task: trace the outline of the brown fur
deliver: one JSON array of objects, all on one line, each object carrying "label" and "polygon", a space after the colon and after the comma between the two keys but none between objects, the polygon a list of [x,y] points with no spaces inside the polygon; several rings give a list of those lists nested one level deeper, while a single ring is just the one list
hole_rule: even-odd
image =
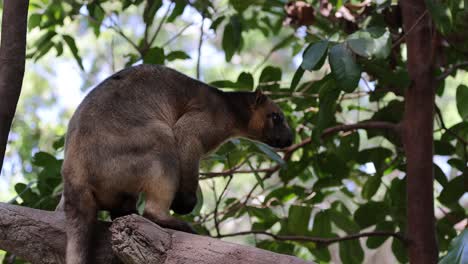
[{"label": "brown fur", "polygon": [[88,95],[77,109],[70,122],[66,139],[65,158],[62,170],[64,181],[64,196],[59,207],[65,209],[68,225],[67,264],[90,263],[92,232],[98,210],[109,210],[113,218],[134,212],[138,193],[145,192],[146,198],[144,216],[165,227],[193,233],[191,226],[169,214],[170,209],[182,214],[192,211],[196,203],[199,161],[201,157],[232,137],[245,137],[279,147],[291,144],[292,134],[285,121],[274,123],[269,116],[273,113],[282,114],[279,108],[261,92],[223,92],[186,76],[174,70],[161,66],[140,65],[120,71],[103,82]]}]

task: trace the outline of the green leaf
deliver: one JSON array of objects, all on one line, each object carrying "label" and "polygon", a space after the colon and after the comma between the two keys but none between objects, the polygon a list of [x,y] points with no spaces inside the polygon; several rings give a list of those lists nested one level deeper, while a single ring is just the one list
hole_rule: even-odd
[{"label": "green leaf", "polygon": [[463,172],[466,168],[466,164],[463,160],[455,158],[452,158],[447,161],[447,163],[453,168],[455,168],[461,172]]},{"label": "green leaf", "polygon": [[330,215],[328,211],[322,211],[317,213],[314,217],[313,225],[311,233],[311,236],[324,237],[328,237],[332,236],[331,230],[331,226]]},{"label": "green leaf", "polygon": [[164,64],[165,57],[163,48],[158,47],[154,47],[150,49],[149,49],[147,53],[145,54],[143,58],[143,62],[149,64]]},{"label": "green leaf", "polygon": [[55,166],[55,163],[56,165],[58,161],[57,160],[54,156],[46,152],[38,152],[33,156],[32,163],[33,165],[41,167],[46,167]]},{"label": "green leaf", "polygon": [[352,92],[357,86],[359,82],[361,75],[361,70],[358,64],[356,64],[352,53],[346,48],[344,44],[339,44],[332,47],[330,51],[329,60],[331,69],[334,76],[339,86],[343,91],[348,92]]},{"label": "green leaf", "polygon": [[228,63],[231,60],[235,52],[239,51],[241,47],[242,37],[241,32],[242,34],[242,27],[238,16],[232,16],[228,24],[226,24],[223,35],[222,42],[222,47],[225,52],[225,58]]},{"label": "green leaf", "polygon": [[306,243],[307,248],[316,259],[317,260],[322,261],[320,262],[316,262],[319,263],[330,263],[331,258],[330,253],[328,247],[317,247],[307,246],[307,244]]},{"label": "green leaf", "polygon": [[437,182],[443,186],[445,186],[448,182],[447,178],[442,170],[439,166],[434,163],[433,165],[434,169],[434,172],[435,178],[437,181]]},{"label": "green leaf", "polygon": [[397,260],[401,263],[407,263],[408,261],[407,250],[405,246],[400,240],[396,238],[391,238],[393,239],[392,244],[392,250]]},{"label": "green leaf", "polygon": [[330,217],[334,224],[338,227],[344,231],[349,234],[357,233],[360,230],[358,225],[352,220],[350,216],[342,212],[338,211],[334,209],[335,210],[329,210]]},{"label": "green leaf", "polygon": [[260,208],[251,206],[247,206],[247,210],[250,216],[254,217],[259,221],[254,224],[256,224],[254,228],[256,230],[264,230],[268,229],[273,225],[279,221],[279,219],[273,212],[270,208]]},{"label": "green leaf", "polygon": [[309,226],[310,216],[312,212],[312,207],[306,206],[292,205],[289,208],[287,227],[289,233],[292,234],[296,234],[298,235],[307,233],[308,228]]},{"label": "green leaf", "polygon": [[285,254],[292,255],[295,251],[295,245],[289,242],[276,241],[268,240],[263,240],[258,242],[257,241],[256,245],[259,249],[260,248],[270,251],[276,252],[281,254]]},{"label": "green leaf", "polygon": [[142,192],[140,194],[139,192],[137,203],[136,205],[137,209],[139,215],[143,215],[146,203],[146,194]]},{"label": "green leaf", "polygon": [[434,151],[436,155],[443,155],[450,156],[454,154],[455,149],[451,144],[449,141],[435,140],[434,141]]},{"label": "green leaf", "polygon": [[238,90],[247,90],[249,91],[253,89],[254,85],[254,80],[252,74],[246,72],[242,72],[238,77],[237,81],[233,82],[228,80],[223,80],[211,82],[210,85],[221,88],[235,88]]},{"label": "green leaf", "polygon": [[381,147],[377,147],[373,148],[370,148],[360,151],[356,159],[359,164],[364,164],[368,162],[373,162],[375,168],[377,172],[383,172],[383,170],[386,166],[386,160],[392,157],[393,153],[390,149]]},{"label": "green leaf", "polygon": [[453,206],[458,203],[458,201],[463,194],[465,193],[464,180],[467,176],[468,175],[461,175],[456,177],[447,183],[444,187],[438,198],[439,201],[445,205],[449,207]]},{"label": "green leaf", "polygon": [[468,263],[468,229],[464,229],[458,236],[453,239],[450,245],[449,250],[446,256],[443,257],[439,262],[439,264],[463,264]]},{"label": "green leaf", "polygon": [[464,85],[459,85],[457,89],[456,95],[456,99],[458,111],[463,120],[464,120],[468,121],[468,86]]},{"label": "green leaf", "polygon": [[184,59],[189,59],[191,58],[188,54],[183,51],[173,51],[168,54],[167,54],[165,58],[169,61],[171,61],[179,59],[186,60]]},{"label": "green leaf", "polygon": [[[366,242],[367,247],[371,249],[375,249],[379,247],[389,238],[391,238],[388,236],[377,236],[373,237],[369,237]],[[391,232],[395,231],[395,223],[388,221],[382,221],[376,225],[376,227],[374,231],[386,231]]]},{"label": "green leaf", "polygon": [[56,151],[57,150],[64,147],[65,139],[65,135],[61,136],[56,140],[53,143],[53,147]]},{"label": "green leaf", "polygon": [[203,206],[204,200],[203,194],[200,188],[198,188],[196,194],[197,199],[197,203],[196,203],[195,207],[191,213],[193,215],[199,215],[201,210]]},{"label": "green leaf", "polygon": [[388,210],[383,202],[372,202],[372,201],[362,205],[354,212],[354,218],[361,228],[362,229],[366,228],[384,220],[387,214]]},{"label": "green leaf", "polygon": [[443,34],[447,34],[452,30],[453,26],[453,17],[452,12],[447,2],[442,0],[425,0],[426,6],[429,12],[431,17],[434,21],[437,27]]},{"label": "green leaf", "polygon": [[316,43],[312,45],[312,44],[307,47],[303,55],[303,60],[301,66],[302,69],[306,70],[311,71],[317,67],[318,64],[319,66],[324,57],[326,57],[328,46],[328,41],[320,41]]},{"label": "green leaf", "polygon": [[340,93],[340,91],[330,74],[318,82],[320,86],[319,95],[319,107],[318,118],[315,131],[314,132],[317,140],[319,138],[322,131],[326,128],[334,123],[335,118],[334,118],[336,107],[336,102]]},{"label": "green leaf", "polygon": [[339,243],[339,252],[340,258],[343,264],[359,264],[363,262],[364,258],[364,252],[359,242],[359,240],[350,240],[346,241],[343,241]]},{"label": "green leaf", "polygon": [[[14,186],[15,190],[18,195],[23,201],[21,204],[30,207],[36,207],[37,203],[37,202],[40,198],[39,195],[32,190],[32,185],[36,182],[31,182],[27,185],[23,183],[19,183]],[[13,200],[16,200],[17,196],[16,198]]]},{"label": "green leaf", "polygon": [[150,25],[152,24],[155,18],[156,13],[158,9],[162,6],[162,0],[146,0],[146,3],[143,15],[143,17],[145,24],[149,26]]},{"label": "green leaf", "polygon": [[54,43],[54,46],[57,52],[56,56],[58,57],[62,55],[63,53],[63,44],[60,42],[56,42],[58,43]]},{"label": "green leaf", "polygon": [[90,25],[91,25],[96,36],[99,36],[100,32],[100,28],[103,20],[105,16],[105,12],[102,7],[98,1],[94,1],[86,6],[91,17],[93,18],[89,20]]},{"label": "green leaf", "polygon": [[280,86],[278,82],[281,81],[282,76],[282,72],[280,68],[279,67],[267,66],[262,71],[259,80],[259,84],[258,88],[260,89],[267,90],[274,90],[279,88]]},{"label": "green leaf", "polygon": [[43,45],[42,44],[36,53],[35,56],[35,61],[36,61],[42,57],[49,52],[51,48],[54,47],[54,42],[48,42]]},{"label": "green leaf", "polygon": [[73,56],[77,62],[82,71],[83,69],[84,71],[83,63],[82,65],[82,60],[78,53],[78,49],[76,45],[75,41],[71,36],[67,35],[63,35],[63,39],[67,44]]},{"label": "green leaf", "polygon": [[217,28],[224,20],[225,18],[225,16],[219,16],[221,17],[216,18],[212,23],[210,27],[211,30],[212,28],[215,32]]},{"label": "green leaf", "polygon": [[42,15],[40,14],[34,13],[36,14],[31,14],[28,21],[28,29],[31,30],[35,28],[36,27],[40,26],[41,21],[42,19]]},{"label": "green leaf", "polygon": [[286,165],[284,161],[272,148],[265,144],[260,142],[254,142],[255,146],[261,151],[264,153],[270,158],[275,161],[282,166]]},{"label": "green leaf", "polygon": [[229,3],[237,12],[241,13],[249,7],[254,1],[248,0],[229,0]]},{"label": "green leaf", "polygon": [[378,172],[376,175],[372,176],[369,177],[364,185],[362,191],[362,195],[364,199],[370,200],[375,194],[380,186],[381,182],[381,176]]},{"label": "green leaf", "polygon": [[227,80],[220,80],[212,82],[211,81],[210,85],[220,88],[233,88],[237,87],[237,84],[238,83]]},{"label": "green leaf", "polygon": [[387,30],[380,28],[370,28],[358,31],[352,34],[347,38],[346,42],[350,49],[355,53],[363,57],[368,57],[375,56],[376,58],[385,59],[390,54],[391,48],[391,43],[390,34]]},{"label": "green leaf", "polygon": [[299,66],[296,71],[293,77],[290,88],[290,91],[295,91],[298,84],[299,84],[300,80],[302,77],[305,71],[301,66]]},{"label": "green leaf", "polygon": [[298,186],[283,186],[272,190],[265,198],[263,204],[267,204],[276,205],[285,203],[296,197],[299,197],[304,195],[306,190],[302,187]]},{"label": "green leaf", "polygon": [[39,49],[43,46],[51,42],[51,39],[57,34],[55,31],[49,30],[43,34],[35,43],[36,48]]},{"label": "green leaf", "polygon": [[254,80],[252,74],[246,72],[242,72],[238,77],[237,82],[237,88],[240,90],[253,90],[254,86]]},{"label": "green leaf", "polygon": [[176,18],[180,16],[183,12],[187,4],[188,3],[184,0],[175,0],[175,6],[173,10],[172,11],[171,15],[168,17],[167,22],[174,22]]}]

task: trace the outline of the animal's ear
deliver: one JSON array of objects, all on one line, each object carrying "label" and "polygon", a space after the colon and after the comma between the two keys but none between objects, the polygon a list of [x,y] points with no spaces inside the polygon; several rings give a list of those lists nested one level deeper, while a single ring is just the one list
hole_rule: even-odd
[{"label": "animal's ear", "polygon": [[255,101],[254,106],[256,107],[260,106],[264,103],[266,102],[267,98],[268,97],[264,94],[263,93],[261,89],[257,89],[255,92]]}]

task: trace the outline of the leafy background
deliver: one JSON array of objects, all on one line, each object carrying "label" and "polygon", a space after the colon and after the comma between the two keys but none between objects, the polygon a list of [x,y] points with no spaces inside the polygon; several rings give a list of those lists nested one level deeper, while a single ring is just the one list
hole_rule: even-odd
[{"label": "leafy background", "polygon": [[[21,99],[10,136],[5,165],[0,180],[0,197],[3,201],[48,210],[54,210],[62,190],[60,171],[63,155],[63,138],[68,120],[79,102],[91,88],[112,73],[124,67],[141,63],[164,64],[225,90],[251,90],[260,88],[281,106],[295,132],[295,145],[285,150],[274,150],[264,145],[237,139],[231,140],[202,162],[200,203],[192,214],[182,217],[193,223],[200,233],[324,263],[383,263],[408,262],[404,244],[397,236],[406,230],[405,159],[399,139],[386,130],[363,130],[322,134],[327,128],[370,120],[398,123],[403,115],[404,106],[402,94],[409,83],[399,7],[392,1],[361,2],[355,1],[309,1],[302,8],[279,0],[182,1],[134,0],[115,1],[109,0],[87,1],[31,0],[30,7],[26,74]],[[466,214],[467,202],[466,188],[468,123],[468,75],[466,71],[468,48],[466,1],[427,0],[428,12],[439,31],[442,45],[436,73],[438,78],[434,135],[435,156],[434,160],[437,234],[442,263],[463,263],[467,258]],[[335,238],[366,232],[383,232],[387,235],[330,243]],[[283,240],[286,235],[326,238],[313,241]],[[4,251],[4,263],[24,263]]]}]

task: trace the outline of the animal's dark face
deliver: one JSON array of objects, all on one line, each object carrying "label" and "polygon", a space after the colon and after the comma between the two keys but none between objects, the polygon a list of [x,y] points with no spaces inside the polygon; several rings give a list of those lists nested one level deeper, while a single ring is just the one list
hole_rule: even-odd
[{"label": "animal's dark face", "polygon": [[288,124],[287,123],[283,113],[279,107],[270,99],[265,95],[257,91],[255,104],[249,125],[249,128],[252,138],[258,140],[276,148],[284,148],[290,146],[293,141],[293,134]]}]

